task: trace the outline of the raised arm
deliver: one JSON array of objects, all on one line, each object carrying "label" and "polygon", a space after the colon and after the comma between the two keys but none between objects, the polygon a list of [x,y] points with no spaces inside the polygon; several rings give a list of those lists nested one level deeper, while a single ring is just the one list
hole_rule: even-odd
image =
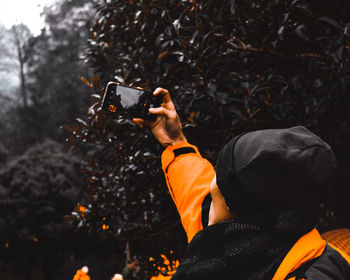
[{"label": "raised arm", "polygon": [[[170,192],[175,203],[180,216],[183,227],[186,232],[188,238],[188,242],[190,242],[195,234],[202,229],[202,205],[205,198],[208,195],[210,184],[215,175],[215,171],[213,167],[206,159],[202,158],[198,151],[197,147],[193,146],[188,143],[180,143],[172,146],[168,146],[162,155],[162,167],[166,180],[169,191]],[[207,215],[208,213],[208,209],[206,209]]]},{"label": "raised arm", "polygon": [[212,165],[205,159],[201,156],[196,147],[188,143],[186,138],[183,133],[180,120],[168,91],[158,87],[153,94],[156,95],[163,95],[163,104],[158,108],[149,109],[151,113],[157,115],[157,119],[153,122],[134,118],[134,122],[141,126],[145,125],[151,128],[156,139],[166,148],[162,155],[162,167],[166,180],[169,191],[180,215],[182,224],[188,238],[189,243],[195,234],[202,229],[202,205],[204,198],[208,195],[210,184],[215,175],[215,171]]}]

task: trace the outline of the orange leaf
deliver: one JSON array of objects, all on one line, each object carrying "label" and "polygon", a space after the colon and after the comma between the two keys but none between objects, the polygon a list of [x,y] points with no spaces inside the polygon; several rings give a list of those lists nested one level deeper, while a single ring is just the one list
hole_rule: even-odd
[{"label": "orange leaf", "polygon": [[173,51],[164,51],[158,55],[158,60],[160,60],[164,58],[164,57],[173,53]]},{"label": "orange leaf", "polygon": [[92,87],[93,87],[91,83],[85,78],[83,77],[81,77],[81,79],[87,86]]}]

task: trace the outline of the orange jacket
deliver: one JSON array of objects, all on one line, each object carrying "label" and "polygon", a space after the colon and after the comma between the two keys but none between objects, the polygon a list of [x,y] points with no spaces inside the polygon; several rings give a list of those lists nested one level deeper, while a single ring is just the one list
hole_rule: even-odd
[{"label": "orange jacket", "polygon": [[[179,143],[179,144],[167,147],[162,154],[162,167],[166,180],[169,191],[180,215],[182,224],[188,238],[189,243],[196,233],[202,229],[201,215],[202,211],[201,206],[205,197],[209,192],[210,184],[215,175],[215,171],[212,165],[205,159],[201,156],[196,146],[191,145],[188,143]],[[187,153],[179,155],[175,158],[174,150],[178,149],[188,147],[193,149],[193,153]]]},{"label": "orange jacket", "polygon": [[[162,155],[162,167],[166,180],[169,191],[180,215],[182,224],[188,238],[189,243],[196,233],[202,229],[201,213],[202,211],[201,207],[204,199],[209,192],[209,187],[212,180],[215,175],[215,171],[212,165],[205,159],[201,156],[196,147],[188,143],[180,143],[173,146],[168,146],[164,151]],[[282,280],[289,274],[307,262],[323,254],[327,243],[322,238],[317,230],[313,230],[299,239],[286,256],[277,270],[273,280]],[[187,148],[186,152],[176,156],[177,151],[182,148]],[[347,261],[350,263],[348,257]]]},{"label": "orange jacket", "polygon": [[76,272],[76,274],[74,276],[73,280],[90,280],[90,276],[85,273],[80,269],[79,268]]}]

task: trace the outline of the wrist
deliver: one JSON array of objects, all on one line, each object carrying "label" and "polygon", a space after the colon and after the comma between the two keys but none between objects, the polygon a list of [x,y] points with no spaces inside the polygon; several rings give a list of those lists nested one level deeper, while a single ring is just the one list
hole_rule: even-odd
[{"label": "wrist", "polygon": [[162,145],[166,148],[170,146],[174,146],[182,143],[188,143],[188,142],[185,136],[183,135],[175,139],[172,139],[168,142],[163,142],[163,143],[161,142]]},{"label": "wrist", "polygon": [[186,139],[182,140],[179,139],[179,140],[174,141],[170,143],[170,146],[172,146],[183,143],[188,143],[188,141]]},{"label": "wrist", "polygon": [[182,143],[186,143],[188,142],[185,136],[183,135],[182,135],[176,139],[172,141],[171,141],[170,145],[174,146],[174,145]]}]

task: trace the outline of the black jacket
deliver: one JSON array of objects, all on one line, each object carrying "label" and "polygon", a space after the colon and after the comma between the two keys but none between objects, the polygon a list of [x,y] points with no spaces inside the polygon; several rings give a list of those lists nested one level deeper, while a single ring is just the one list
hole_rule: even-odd
[{"label": "black jacket", "polygon": [[286,279],[291,279],[294,275],[297,279],[318,280],[350,280],[350,268],[348,264],[344,258],[334,249],[328,245],[327,245],[323,253],[320,257],[314,259],[306,263],[296,270],[288,275]]},{"label": "black jacket", "polygon": [[[172,280],[180,280],[232,279],[239,280],[272,280],[278,268],[289,251],[300,237],[310,231],[310,227],[306,226],[294,213],[284,212],[271,217],[262,217],[239,222],[232,220],[219,223],[205,228],[196,235],[190,243],[185,256]],[[288,275],[285,279],[297,279],[320,280],[350,280],[350,269],[345,259],[335,250],[327,245],[322,255],[307,262]],[[293,224],[292,220],[299,221]]]}]

